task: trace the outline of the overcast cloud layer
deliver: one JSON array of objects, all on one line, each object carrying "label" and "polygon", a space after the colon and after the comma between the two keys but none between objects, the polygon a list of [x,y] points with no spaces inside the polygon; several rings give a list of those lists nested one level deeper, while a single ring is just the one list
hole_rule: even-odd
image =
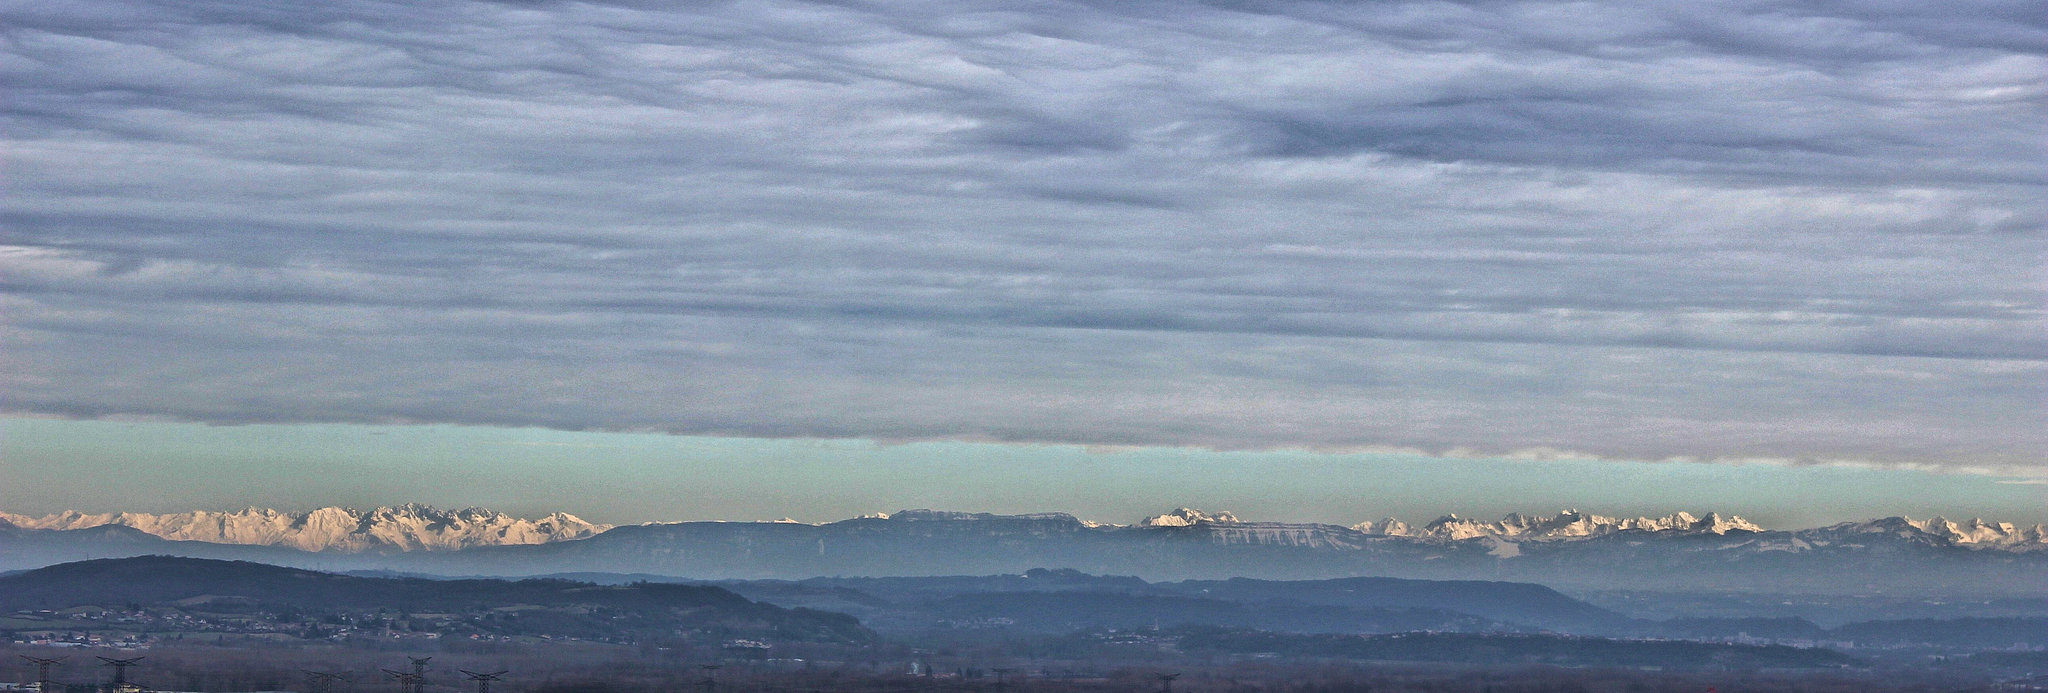
[{"label": "overcast cloud layer", "polygon": [[419,421],[775,436],[972,439],[1236,448],[1411,448],[1455,454],[1556,450],[1628,458],[1855,460],[2048,472],[2048,16],[2037,1],[1928,3],[1646,2],[692,3],[14,0],[3,5],[6,194],[0,201],[5,410],[13,414],[249,421]]}]

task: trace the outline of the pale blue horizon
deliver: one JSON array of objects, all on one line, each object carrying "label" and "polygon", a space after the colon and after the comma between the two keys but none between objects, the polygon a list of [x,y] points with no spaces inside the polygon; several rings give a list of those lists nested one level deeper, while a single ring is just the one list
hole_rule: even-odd
[{"label": "pale blue horizon", "polygon": [[527,517],[560,511],[611,524],[667,521],[796,519],[812,523],[913,508],[1003,513],[1064,512],[1092,521],[1125,523],[1182,506],[1237,513],[1243,519],[1348,524],[1388,517],[1422,523],[1447,513],[1492,520],[1511,512],[1547,514],[1570,508],[1603,515],[1734,514],[1774,529],[1794,529],[1891,515],[1973,517],[2030,525],[2048,521],[2048,486],[2028,478],[1919,469],[1854,466],[1432,457],[1406,454],[1127,448],[941,441],[891,444],[862,440],[732,438],[439,425],[239,425],[0,418],[0,511],[34,515],[56,512],[171,512],[271,507],[290,511],[337,505],[363,507],[419,503],[446,508],[480,506]]}]

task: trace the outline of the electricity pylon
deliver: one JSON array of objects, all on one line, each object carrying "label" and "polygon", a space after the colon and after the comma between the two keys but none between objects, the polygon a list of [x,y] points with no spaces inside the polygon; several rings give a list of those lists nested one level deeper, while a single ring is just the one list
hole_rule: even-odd
[{"label": "electricity pylon", "polygon": [[415,693],[420,687],[423,676],[411,672],[387,669],[381,669],[387,675],[397,681],[400,693]]},{"label": "electricity pylon", "polygon": [[344,674],[304,670],[307,678],[310,693],[328,693],[331,689],[331,684],[337,681],[348,681],[348,677]]},{"label": "electricity pylon", "polygon": [[145,657],[122,659],[103,657],[96,657],[103,662],[102,666],[110,666],[114,668],[113,678],[109,686],[110,690],[118,692],[130,686],[126,677],[126,671],[128,667],[135,666]]},{"label": "electricity pylon", "polygon": [[49,674],[50,667],[63,661],[66,657],[48,658],[42,658],[20,655],[24,659],[37,665],[37,690],[41,693],[51,693]]},{"label": "electricity pylon", "polygon": [[467,675],[469,680],[477,682],[478,686],[478,693],[489,693],[489,686],[492,681],[500,680],[503,674],[508,672],[503,670],[497,672],[485,673],[474,672],[466,670],[458,670]]}]

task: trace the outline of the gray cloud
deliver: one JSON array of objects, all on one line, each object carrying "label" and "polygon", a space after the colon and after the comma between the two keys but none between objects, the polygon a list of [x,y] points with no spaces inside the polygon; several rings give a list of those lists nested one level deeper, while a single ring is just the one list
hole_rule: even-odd
[{"label": "gray cloud", "polygon": [[1933,8],[1795,3],[1284,2],[1260,3],[810,4],[21,2],[1,9],[9,195],[0,199],[6,410],[72,416],[157,416],[213,421],[421,421],[762,435],[1497,452],[1547,448],[1635,458],[1851,460],[2040,469],[2048,457],[2048,275],[2047,157],[2048,19],[2024,3],[1960,3]]}]

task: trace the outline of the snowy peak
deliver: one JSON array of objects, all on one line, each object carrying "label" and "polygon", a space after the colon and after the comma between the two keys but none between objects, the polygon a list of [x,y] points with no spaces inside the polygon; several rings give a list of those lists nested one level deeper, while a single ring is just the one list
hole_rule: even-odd
[{"label": "snowy peak", "polygon": [[[200,511],[170,514],[61,512],[36,518],[0,512],[0,526],[31,530],[128,529],[171,540],[286,547],[309,551],[447,551],[487,546],[540,544],[591,537],[612,528],[560,512],[536,518],[519,518],[483,508],[439,509],[418,504],[360,510],[331,506],[298,513],[258,507],[229,512]],[[1483,541],[1504,557],[1519,552],[1510,545],[1590,539],[1630,532],[1670,536],[1766,533],[1765,529],[1740,517],[1712,513],[1696,516],[1685,511],[1661,517],[1609,517],[1569,509],[1550,515],[1509,514],[1494,522],[1448,515],[1418,526],[1392,517],[1345,527],[1324,524],[1245,521],[1228,512],[1209,512],[1183,507],[1124,526],[1087,522],[1063,513],[1013,515],[917,510],[871,515],[856,521],[904,527],[979,524],[1003,531],[1035,533],[1093,530],[1173,531],[1174,536],[1225,544],[1278,545],[1353,549],[1385,540],[1429,543]],[[2048,554],[2048,527],[1981,520],[1915,519],[1899,516],[1789,532],[1771,532],[1761,538],[1802,549],[1817,546],[1903,542],[1920,545]]]},{"label": "snowy peak", "polygon": [[1189,529],[1188,536],[1223,545],[1250,545],[1302,547],[1326,549],[1353,550],[1362,548],[1364,543],[1355,531],[1337,525],[1306,523],[1245,521],[1228,512],[1209,513],[1185,507],[1167,513],[1146,518],[1130,528],[1137,531]]},{"label": "snowy peak", "polygon": [[894,513],[876,513],[865,515],[855,519],[880,519],[898,522],[952,522],[975,521],[1047,522],[1062,524],[1084,524],[1072,515],[1065,513],[1031,513],[1014,515],[922,509],[898,510]]},{"label": "snowy peak", "polygon": [[1389,517],[1376,522],[1370,521],[1360,523],[1350,528],[1364,534],[1373,535],[1396,536],[1413,536],[1417,533],[1408,523]]},{"label": "snowy peak", "polygon": [[1191,508],[1183,507],[1164,514],[1146,518],[1140,522],[1138,526],[1155,527],[1186,527],[1204,523],[1213,524],[1236,524],[1241,521],[1229,512],[1222,512],[1211,515]]},{"label": "snowy peak", "polygon": [[1702,532],[1720,535],[1733,531],[1756,532],[1766,531],[1762,527],[1736,516],[1723,517],[1717,513],[1710,513],[1706,517],[1702,518],[1687,529],[1694,532]]},{"label": "snowy peak", "polygon": [[[1352,531],[1371,536],[1454,541],[1487,538],[1506,541],[1542,541],[1589,538],[1624,531],[1699,533],[1720,535],[1732,532],[1763,532],[1763,528],[1739,517],[1710,513],[1702,517],[1683,512],[1663,517],[1616,518],[1584,513],[1577,510],[1566,510],[1547,516],[1512,513],[1497,521],[1483,521],[1450,514],[1418,527],[1394,518],[1364,522],[1348,527]],[[1285,530],[1325,534],[1338,527],[1326,525],[1247,522],[1227,512],[1213,513],[1182,507],[1170,512],[1145,518],[1136,527],[1206,527],[1218,531],[1230,529],[1240,534],[1254,530]]]},{"label": "snowy peak", "polygon": [[1615,518],[1566,510],[1551,516],[1529,516],[1514,512],[1497,521],[1490,522],[1447,515],[1418,528],[1391,518],[1377,522],[1367,522],[1352,526],[1354,530],[1373,535],[1450,540],[1454,541],[1481,538],[1521,541],[1544,541],[1595,537],[1622,531],[1705,533],[1718,535],[1736,531],[1763,532],[1763,528],[1739,517],[1710,513],[1700,518],[1684,512],[1658,518]]},{"label": "snowy peak", "polygon": [[1949,538],[1951,542],[1959,545],[1992,546],[2014,549],[2048,549],[2048,527],[2038,524],[2031,527],[2021,527],[2005,522],[1994,523],[1975,518],[1959,523],[1937,518],[1929,522],[1929,531]]},{"label": "snowy peak", "polygon": [[410,504],[362,511],[337,506],[296,513],[256,507],[234,512],[199,511],[170,514],[125,513],[91,514],[67,511],[38,518],[0,513],[0,521],[27,529],[71,530],[111,525],[128,527],[166,539],[215,543],[289,547],[309,551],[357,552],[375,550],[422,551],[454,550],[479,546],[544,543],[589,537],[610,529],[609,525],[593,524],[569,514],[557,512],[538,519],[521,519],[478,507],[447,511]]},{"label": "snowy peak", "polygon": [[2038,524],[2026,527],[2004,522],[1989,522],[1976,518],[1961,523],[1938,517],[1926,520],[1915,520],[1901,515],[1862,522],[1843,523],[1800,533],[1822,540],[1839,540],[1879,536],[1929,544],[1946,545],[1977,549],[1999,549],[2011,551],[2048,551],[2048,527]]}]

